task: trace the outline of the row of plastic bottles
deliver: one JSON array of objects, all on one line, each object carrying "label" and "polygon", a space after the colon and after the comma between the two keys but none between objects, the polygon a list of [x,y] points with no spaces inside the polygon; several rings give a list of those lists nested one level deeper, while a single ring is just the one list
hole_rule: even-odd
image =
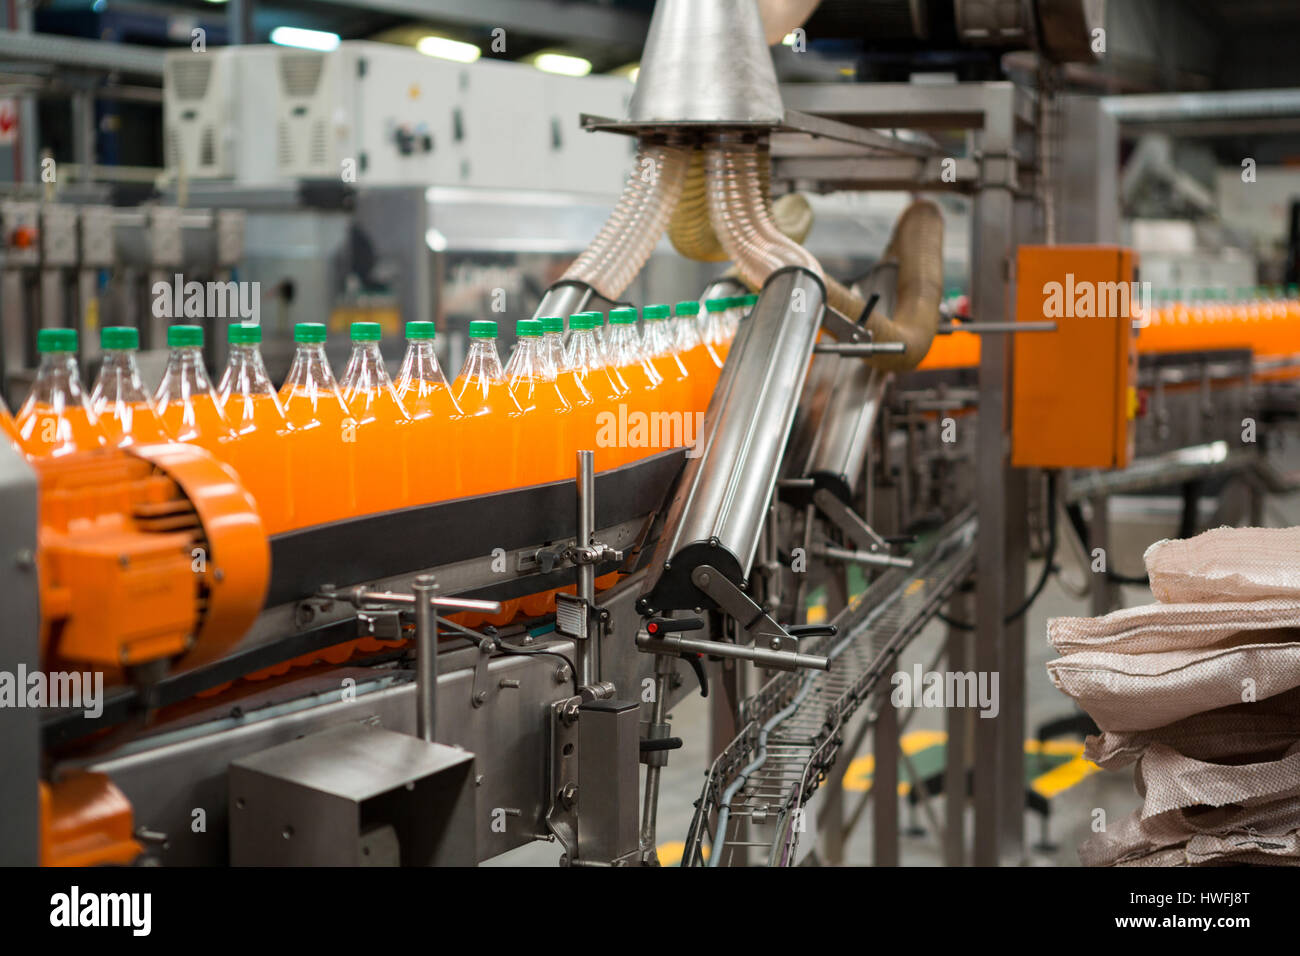
[{"label": "row of plastic bottles", "polygon": [[[135,360],[139,333],[133,328],[106,328],[101,332],[102,363],[91,394],[84,394],[78,371],[76,330],[46,328],[37,334],[41,362],[34,387],[14,420],[0,405],[0,425],[31,458],[51,457],[100,446],[182,441],[201,446],[235,469],[257,501],[267,531],[275,533],[355,515],[574,477],[576,449],[593,448],[598,469],[610,469],[694,437],[693,415],[706,407],[740,316],[752,303],[751,299],[729,298],[644,308],[644,331],[638,329],[635,308],[571,315],[567,340],[559,316],[516,323],[517,342],[507,363],[500,362],[494,322],[471,322],[471,345],[464,367],[450,386],[437,363],[432,322],[407,323],[407,350],[396,381],[390,380],[380,352],[378,323],[352,323],[352,355],[338,382],[325,355],[326,328],[307,322],[295,327],[296,352],[288,377],[279,390],[272,385],[260,353],[261,327],[239,324],[229,326],[229,359],[217,385],[210,381],[202,358],[203,332],[199,326],[172,326],[168,331],[169,361],[154,396],[145,391]],[[666,413],[663,429],[648,429],[636,413]]]},{"label": "row of plastic bottles", "polygon": [[1150,313],[1140,327],[1138,345],[1139,352],[1160,352],[1250,348],[1259,357],[1290,356],[1300,351],[1300,287],[1288,286],[1285,291],[1279,288],[1239,288],[1231,293],[1222,287],[1193,290],[1185,294],[1182,290],[1156,290]]}]

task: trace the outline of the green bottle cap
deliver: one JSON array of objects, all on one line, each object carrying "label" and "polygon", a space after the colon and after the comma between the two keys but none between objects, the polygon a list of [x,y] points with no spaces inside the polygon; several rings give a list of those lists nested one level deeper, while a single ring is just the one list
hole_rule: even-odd
[{"label": "green bottle cap", "polygon": [[637,312],[633,307],[615,308],[609,312],[609,320],[610,324],[629,325],[635,325],[637,321]]},{"label": "green bottle cap", "polygon": [[742,300],[743,305],[747,308],[752,308],[755,304],[756,306],[759,296],[756,294],[751,293],[743,297]]},{"label": "green bottle cap", "polygon": [[294,342],[304,344],[320,344],[326,341],[327,329],[324,323],[304,323],[295,323],[294,334]]},{"label": "green bottle cap", "polygon": [[430,321],[408,321],[405,326],[405,335],[408,340],[433,340],[436,336],[436,328],[434,322]]},{"label": "green bottle cap", "polygon": [[595,324],[595,316],[591,313],[584,312],[571,315],[569,321],[569,326],[571,330],[578,331],[588,331],[594,328]]},{"label": "green bottle cap", "polygon": [[642,311],[643,317],[648,321],[655,321],[668,318],[671,313],[670,307],[665,304],[654,304],[645,306]]},{"label": "green bottle cap", "polygon": [[77,330],[68,328],[46,328],[39,330],[37,337],[37,349],[40,354],[52,353],[75,352],[78,346]]},{"label": "green bottle cap", "polygon": [[475,320],[470,322],[469,329],[469,334],[471,338],[495,338],[497,335],[497,322],[489,320]]},{"label": "green bottle cap", "polygon": [[730,307],[730,299],[723,297],[717,297],[706,300],[705,305],[706,312],[711,313],[717,313],[725,311]]},{"label": "green bottle cap", "polygon": [[167,341],[168,346],[172,348],[202,347],[204,336],[203,327],[195,325],[174,325],[168,328]]},{"label": "green bottle cap", "polygon": [[538,319],[542,326],[543,332],[550,334],[558,333],[562,334],[564,330],[564,319],[559,316],[545,316]]},{"label": "green bottle cap", "polygon": [[228,327],[228,344],[255,345],[262,341],[262,329],[260,324],[231,323]]},{"label": "green bottle cap", "polygon": [[350,339],[354,342],[376,342],[380,340],[382,333],[381,325],[376,322],[363,322],[351,322],[350,329]]},{"label": "green bottle cap", "polygon": [[523,319],[516,322],[516,336],[521,338],[528,337],[537,337],[542,335],[543,331],[543,326],[542,322],[534,319]]},{"label": "green bottle cap", "polygon": [[699,309],[699,305],[698,301],[692,300],[687,300],[676,303],[674,310],[676,316],[694,315],[698,315]]},{"label": "green bottle cap", "polygon": [[104,327],[101,331],[100,347],[105,350],[134,350],[139,348],[139,334],[137,329],[132,327]]}]

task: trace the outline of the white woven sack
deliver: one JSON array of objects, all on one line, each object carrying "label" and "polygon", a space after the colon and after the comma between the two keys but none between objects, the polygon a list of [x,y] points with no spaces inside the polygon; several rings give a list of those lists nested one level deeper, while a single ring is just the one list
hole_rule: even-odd
[{"label": "white woven sack", "polygon": [[1191,538],[1158,541],[1148,548],[1144,557],[1152,591],[1157,600],[1164,603],[1231,602],[1277,597],[1300,598],[1300,528],[1234,528],[1222,527],[1204,532]]},{"label": "white woven sack", "polygon": [[1213,646],[1241,632],[1300,627],[1300,600],[1273,599],[1256,601],[1197,604],[1155,604],[1119,610],[1101,617],[1061,617],[1048,620],[1048,640],[1059,653],[1068,654],[1089,650],[1101,650],[1125,653],[1144,653]]},{"label": "white woven sack", "polygon": [[1055,686],[1080,704],[1103,731],[1140,731],[1160,727],[1199,712],[1239,703],[1245,699],[1270,697],[1300,685],[1300,635],[1291,629],[1284,634],[1291,639],[1275,643],[1247,643],[1269,636],[1269,632],[1239,635],[1212,648],[1129,654],[1084,650],[1048,662],[1047,671]]}]

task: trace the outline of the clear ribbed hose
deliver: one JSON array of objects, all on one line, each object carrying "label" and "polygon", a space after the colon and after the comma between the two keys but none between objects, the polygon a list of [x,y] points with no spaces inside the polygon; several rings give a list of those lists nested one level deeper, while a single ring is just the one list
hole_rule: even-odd
[{"label": "clear ribbed hose", "polygon": [[[856,320],[865,309],[865,301],[842,284],[825,274],[814,256],[776,227],[765,182],[769,181],[770,153],[765,149],[718,142],[705,148],[705,171],[709,218],[714,233],[748,285],[759,289],[771,273],[787,265],[804,266],[824,280],[828,305],[844,316]],[[868,365],[895,372],[916,368],[928,350],[938,325],[938,307],[942,292],[942,217],[936,204],[926,200],[916,200],[900,216],[883,258],[899,261],[897,307],[893,318],[876,308],[867,323],[875,342],[902,342],[906,350],[901,354],[881,354],[868,359]]]},{"label": "clear ribbed hose", "polygon": [[767,150],[726,144],[711,144],[705,148],[705,175],[710,223],[723,248],[739,269],[741,277],[752,287],[759,288],[773,272],[786,266],[802,266],[824,279],[823,270],[816,258],[798,243],[781,233],[772,218],[769,194],[763,187],[765,178],[761,167],[771,164]]},{"label": "clear ribbed hose", "polygon": [[642,143],[620,200],[595,239],[566,272],[563,278],[587,283],[607,299],[616,300],[641,271],[666,228],[680,197],[689,161],[688,151],[667,146]]}]

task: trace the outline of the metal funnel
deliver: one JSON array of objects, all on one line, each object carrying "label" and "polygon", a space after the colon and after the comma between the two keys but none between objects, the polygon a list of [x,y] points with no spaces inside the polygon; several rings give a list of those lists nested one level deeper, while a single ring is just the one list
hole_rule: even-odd
[{"label": "metal funnel", "polygon": [[657,0],[640,65],[636,88],[629,105],[628,120],[634,123],[659,124],[700,123],[726,125],[774,125],[783,119],[784,109],[756,0]]}]

